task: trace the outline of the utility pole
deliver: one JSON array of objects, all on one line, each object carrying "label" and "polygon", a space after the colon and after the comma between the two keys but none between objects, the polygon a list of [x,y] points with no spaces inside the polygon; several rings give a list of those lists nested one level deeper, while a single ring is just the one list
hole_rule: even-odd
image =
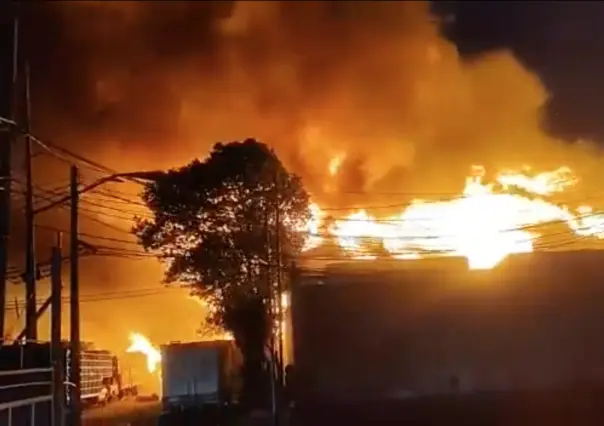
[{"label": "utility pole", "polygon": [[51,334],[52,357],[54,371],[53,378],[53,426],[63,426],[64,420],[64,405],[65,401],[64,390],[64,368],[61,327],[62,317],[62,234],[59,231],[57,235],[57,241],[55,245],[52,249],[51,264]]},{"label": "utility pole", "polygon": [[274,288],[272,274],[272,255],[271,251],[272,245],[270,225],[270,217],[272,213],[270,205],[270,197],[267,197],[265,211],[266,262],[266,268],[268,312],[270,320],[270,329],[269,340],[267,350],[267,359],[269,366],[269,377],[271,408],[271,417],[273,426],[278,426],[278,407],[276,387],[275,366],[275,336],[273,319],[274,321]]},{"label": "utility pole", "polygon": [[72,380],[75,385],[72,395],[72,414],[73,412],[72,426],[81,426],[81,352],[80,329],[79,274],[79,241],[78,237],[79,233],[78,215],[79,193],[79,183],[78,168],[72,165],[70,176],[71,223],[70,230],[70,332],[72,363]]},{"label": "utility pole", "polygon": [[[133,171],[135,172],[118,173],[101,178],[96,181],[77,189],[76,194],[71,193],[44,206],[38,208],[33,211],[34,216],[41,213],[48,211],[55,207],[70,203],[73,197],[79,198],[80,195],[100,186],[108,182],[121,182],[125,178],[132,178],[147,181],[154,181],[163,175],[164,171]],[[36,312],[36,321],[41,317],[51,304],[51,297],[48,297]],[[82,241],[78,241],[78,247],[82,246],[89,249],[91,246]],[[25,328],[19,335],[16,340],[19,341],[27,334]],[[72,221],[77,229],[77,221]],[[78,307],[78,319],[79,317],[79,305]],[[36,278],[38,272],[36,267]],[[72,258],[71,252],[69,257]]]},{"label": "utility pole", "polygon": [[283,294],[282,271],[281,235],[281,214],[280,209],[281,191],[280,187],[279,176],[275,175],[275,190],[276,194],[275,201],[275,206],[276,246],[275,248],[277,261],[276,266],[276,274],[277,286],[276,314],[278,321],[278,352],[277,356],[278,366],[278,376],[280,386],[283,386],[283,375],[284,369],[283,363],[284,358],[283,354],[284,350],[283,321],[284,319],[282,301]]},{"label": "utility pole", "polygon": [[37,329],[36,283],[35,246],[33,198],[32,154],[32,143],[30,135],[31,108],[29,64],[25,63],[25,112],[24,117],[25,145],[26,199],[26,251],[25,256],[26,306],[26,337],[28,340],[37,341],[38,334]]},{"label": "utility pole", "polygon": [[[270,202],[267,202],[265,209],[265,218],[264,216],[265,223],[266,253],[266,284],[267,286],[266,295],[268,303],[268,312],[271,317],[271,319],[274,312],[274,297],[272,273],[272,254],[271,252],[272,244],[270,228],[270,214],[271,216]],[[271,324],[271,332],[269,336],[269,343],[272,354],[275,350],[273,328]]]},{"label": "utility pole", "polygon": [[[10,228],[11,198],[11,187],[12,179],[11,166],[12,144],[15,138],[15,126],[3,121],[0,125],[0,335],[4,339],[5,325],[7,259]],[[18,49],[18,22],[14,4],[10,2],[4,2],[0,8],[0,44],[3,52],[10,52],[13,61],[0,61],[0,118],[10,120],[15,124],[15,99],[17,75]]]}]

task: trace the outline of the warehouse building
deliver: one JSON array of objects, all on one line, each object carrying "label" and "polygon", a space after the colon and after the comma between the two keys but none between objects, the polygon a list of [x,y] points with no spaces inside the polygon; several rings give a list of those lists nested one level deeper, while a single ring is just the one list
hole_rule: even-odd
[{"label": "warehouse building", "polygon": [[440,258],[412,261],[307,261],[297,266],[292,278],[291,315],[288,333],[291,352],[296,368],[300,395],[311,399],[351,401],[374,399],[411,399],[438,395],[566,389],[577,387],[598,387],[604,383],[604,251],[576,251],[572,252],[546,252],[511,256],[494,269],[486,271],[469,271],[464,258]]}]

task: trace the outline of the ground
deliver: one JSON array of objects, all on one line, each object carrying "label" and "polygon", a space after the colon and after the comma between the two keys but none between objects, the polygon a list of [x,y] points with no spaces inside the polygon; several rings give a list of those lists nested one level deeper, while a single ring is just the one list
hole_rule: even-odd
[{"label": "ground", "polygon": [[[284,415],[279,423],[283,426],[330,426],[336,424],[352,424],[378,426],[388,426],[406,424],[417,426],[429,425],[532,426],[604,425],[604,389],[587,391],[578,388],[569,391],[544,393],[526,392],[510,395],[493,393],[469,396],[460,395],[429,398],[415,401],[379,401],[350,404],[317,404],[297,407],[292,417]],[[160,411],[160,402],[120,401],[104,407],[87,410],[84,414],[83,426],[156,426]],[[271,417],[268,411],[252,413],[234,422],[232,426],[271,426]]]},{"label": "ground", "polygon": [[[156,426],[159,416],[161,407],[159,402],[140,402],[132,400],[126,400],[112,403],[104,407],[91,408],[85,411],[83,415],[83,426]],[[271,423],[270,413],[265,411],[258,411],[237,420],[233,426],[269,426]]]},{"label": "ground", "polygon": [[115,402],[103,407],[92,408],[85,411],[83,415],[83,426],[155,426],[160,412],[160,402],[140,402],[132,400],[122,400],[124,401]]}]

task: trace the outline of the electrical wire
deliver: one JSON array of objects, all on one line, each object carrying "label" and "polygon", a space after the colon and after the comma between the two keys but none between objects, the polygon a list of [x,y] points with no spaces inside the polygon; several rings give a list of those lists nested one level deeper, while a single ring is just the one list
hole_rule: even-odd
[{"label": "electrical wire", "polygon": [[[448,235],[436,234],[401,236],[389,236],[377,237],[374,235],[358,235],[345,236],[344,238],[359,240],[368,240],[379,241],[388,240],[409,241],[443,239],[458,237],[455,235]],[[500,230],[498,234],[502,234],[520,231],[529,231],[531,229],[565,223],[561,220],[554,220],[535,224],[530,224],[509,229]],[[132,241],[106,237],[95,235],[82,233],[81,236],[87,236],[94,239],[103,239],[124,244],[139,245]],[[560,236],[565,236],[572,232],[569,229],[564,231],[555,233],[548,233],[537,236],[539,240],[547,237]],[[580,220],[598,216],[600,213],[591,213],[582,215],[576,216],[574,218]],[[315,237],[323,237],[328,239],[329,235],[317,233],[304,232],[305,235]],[[66,231],[48,227],[46,228],[62,232]],[[518,243],[529,242],[526,240],[516,241]],[[533,236],[531,240],[535,239]]]},{"label": "electrical wire", "polygon": [[[111,213],[103,212],[105,216],[108,216],[124,220],[130,221],[135,217],[144,217],[151,218],[151,215],[147,212],[143,212],[135,211],[108,205],[102,201],[104,204],[90,200],[84,197],[80,197],[79,203],[85,207],[80,206],[80,210],[94,214],[99,212],[88,207],[94,207],[119,213],[123,213],[127,216]],[[34,187],[37,191],[45,193],[48,201],[53,202],[63,197],[68,194],[68,187],[64,191],[58,190],[51,190],[35,186]],[[56,199],[51,198],[56,196]]]},{"label": "electrical wire", "polygon": [[[52,156],[69,164],[87,168],[94,171],[101,173],[106,176],[118,174],[116,170],[106,166],[96,161],[90,159],[80,154],[76,153],[53,142],[47,140],[43,141],[20,126],[15,121],[0,117],[0,123],[4,123],[16,129],[22,136],[29,137],[37,146],[41,147],[44,151]],[[134,177],[122,176],[120,179],[144,185],[145,182]]]},{"label": "electrical wire", "polygon": [[[112,242],[116,242],[116,243],[133,245],[140,246],[137,242],[123,239],[115,238],[83,232],[78,232],[78,235],[82,237],[87,238]],[[36,229],[40,229],[67,234],[71,232],[68,230],[62,229],[50,226],[36,224],[35,227]]]},{"label": "electrical wire", "polygon": [[[92,170],[106,174],[116,174],[116,171],[101,164],[51,142],[43,142],[32,134],[25,134],[46,151],[59,159],[66,160],[72,164],[76,163],[83,164]],[[434,193],[423,193],[393,192],[383,193],[371,192],[371,195],[407,196],[422,196],[450,195],[452,194]],[[137,203],[124,197],[102,191],[97,191],[98,194],[132,205],[145,205],[142,203]],[[115,211],[121,213],[133,213],[126,210],[99,204],[88,200],[81,200],[89,205]],[[149,252],[127,252],[123,251],[117,252],[106,251],[106,255],[113,254],[127,256],[149,256]],[[85,208],[80,208],[82,210],[97,214],[113,217],[123,220],[130,220],[133,218],[93,210]],[[393,238],[399,240],[407,238],[405,237],[385,237],[377,239],[373,236],[366,236],[356,235],[348,238],[362,239],[366,238],[378,240],[383,240],[387,238]],[[410,204],[396,204],[385,206],[365,206],[364,209],[407,207]],[[322,211],[341,211],[358,209],[363,207],[356,206],[354,207],[351,206],[343,208],[323,208]],[[538,226],[544,226],[544,223],[540,223],[503,231],[501,232],[509,232],[521,230],[525,230],[529,227]],[[17,127],[17,124],[13,121],[0,117],[0,122]],[[359,219],[347,217],[345,218],[331,218],[332,220],[345,221],[359,221]],[[371,219],[375,222],[397,223],[397,220]],[[367,192],[359,191],[358,192],[348,191],[341,194],[352,194],[367,195]],[[437,236],[421,236],[421,239],[432,238],[443,238],[442,234]],[[401,220],[401,222],[409,222],[410,220],[429,221],[429,219],[414,218],[409,220]],[[112,239],[116,242],[131,244],[137,244],[130,241]],[[109,238],[100,236],[88,236],[91,238]],[[43,190],[41,191],[46,192],[57,193],[53,190]],[[309,236],[321,236],[323,235],[315,234],[308,233]],[[114,228],[113,226],[101,221],[102,224]],[[575,237],[569,243],[575,242],[579,239]],[[128,179],[138,183],[141,183],[135,179]],[[129,232],[122,229],[117,228],[122,232]],[[140,218],[144,214],[138,213]],[[563,234],[568,235],[568,231],[559,235]],[[464,198],[457,196],[456,199]],[[548,237],[556,234],[549,234]],[[410,237],[409,238],[416,239],[416,237]],[[555,243],[559,245],[563,243]]]},{"label": "electrical wire", "polygon": [[[97,171],[109,174],[114,174],[118,172],[101,164],[52,143],[47,142],[45,144],[30,135],[36,143],[44,147],[50,152],[54,149],[66,155],[68,155],[85,164]],[[119,196],[102,191],[96,191],[98,193],[120,201],[132,204],[143,205],[143,203],[138,203]],[[103,205],[102,207],[92,201],[87,200],[88,203],[106,209],[112,210],[123,213],[134,213],[125,210]],[[366,206],[365,209],[386,208],[407,207],[409,203],[403,205],[375,206]],[[415,193],[375,193],[375,195],[413,195],[415,196],[423,194]],[[324,211],[341,211],[353,209],[351,206],[344,208],[331,208],[321,209]],[[105,212],[105,215],[124,220],[130,220],[131,218]],[[396,223],[397,219],[373,219],[374,222],[381,222]],[[347,217],[345,218],[330,218],[334,220],[358,221],[358,219]],[[151,218],[148,214],[136,212],[139,217]],[[405,220],[407,221],[412,220],[424,221],[428,219],[416,218]],[[437,193],[425,193],[422,195],[440,195]],[[81,210],[97,213],[85,208]],[[3,120],[11,124],[15,124],[9,120]],[[358,210],[359,206],[353,208]]]},{"label": "electrical wire", "polygon": [[[34,135],[20,128],[15,121],[6,118],[0,117],[0,122],[16,128],[23,135],[28,137],[47,152],[52,155],[60,159],[71,158],[76,161],[67,160],[71,164],[78,163],[84,165],[92,170],[102,173],[106,175],[117,174],[117,171],[98,162],[90,159],[80,154],[76,153],[53,142],[46,140],[44,142]],[[466,198],[458,193],[428,192],[402,192],[358,191],[339,191],[338,194],[347,195],[352,195],[356,194],[365,196],[369,195],[382,196],[380,195],[395,196],[415,197],[428,196],[446,196],[448,202],[452,199]],[[395,205],[377,206],[355,206],[331,208],[327,208],[321,209],[327,211],[336,210],[386,208],[394,208],[398,206],[403,206],[409,204],[393,204]],[[122,178],[137,183],[142,183],[139,179],[128,177]],[[567,179],[561,179],[550,182],[553,183],[566,183]],[[326,195],[332,196],[331,193]],[[515,185],[508,185],[513,187]]]},{"label": "electrical wire", "polygon": [[[128,214],[146,219],[152,219],[153,215],[147,212],[140,212],[112,206],[100,205],[89,200],[88,203],[94,206],[105,208],[115,212]],[[371,222],[394,224],[399,223],[422,222],[430,222],[433,218],[423,218],[413,217],[415,218],[399,219],[382,219],[372,218]],[[339,217],[329,216],[329,220],[332,220],[342,222],[362,222],[366,221],[365,219],[350,217]],[[140,203],[107,193],[101,193],[109,198],[113,198],[122,203],[129,203],[133,205],[141,205],[146,207],[144,203]],[[530,207],[520,209],[515,213],[527,213],[531,211]],[[110,214],[108,215],[127,220],[131,220],[133,217],[120,217],[120,215]],[[407,207],[410,205],[391,205],[390,208],[395,207]],[[580,202],[585,203],[588,199],[583,198]],[[591,197],[591,199],[595,200],[596,196]],[[590,215],[594,215],[598,213],[590,213]],[[366,207],[369,209],[376,206]],[[347,209],[337,209],[342,211]],[[601,195],[597,198],[601,199]]]},{"label": "electrical wire", "polygon": [[[401,241],[410,241],[438,239],[443,239],[452,238],[456,236],[436,235],[410,236],[386,236],[379,238],[372,235],[354,235],[343,238],[346,238],[368,242],[373,241],[377,242],[391,239]],[[532,228],[542,227],[553,224],[564,222],[556,220],[556,221],[534,224],[499,231],[500,234],[508,232],[526,231]],[[138,245],[136,242],[114,238],[82,233],[81,235],[90,238],[116,242],[122,244]],[[102,255],[109,256],[115,256],[142,257],[157,256],[146,252],[133,252],[131,251],[127,253],[106,252]],[[568,235],[570,231],[565,229],[565,231],[552,234],[544,234],[537,237],[541,239],[554,236]],[[329,236],[315,233],[306,233],[307,236],[319,237],[323,237],[329,240]],[[595,216],[597,214],[592,213],[576,217],[576,219],[582,219]],[[44,228],[60,232],[67,232],[67,231],[49,227]],[[108,214],[97,211],[93,212],[97,214]],[[121,219],[132,219],[123,217],[120,216]],[[523,240],[516,243],[528,242]],[[578,237],[574,237],[575,242]]]},{"label": "electrical wire", "polygon": [[115,203],[121,203],[131,205],[136,205],[148,208],[146,204],[142,202],[133,200],[120,195],[116,195],[116,193],[111,193],[104,190],[98,189],[94,189],[90,192],[97,195],[108,198]]},{"label": "electrical wire", "polygon": [[[81,303],[90,303],[108,301],[115,301],[136,298],[150,297],[152,296],[165,295],[169,288],[161,288],[151,287],[151,288],[127,290],[87,294],[81,295]],[[313,260],[338,261],[355,260],[340,256],[315,256],[310,259]],[[17,310],[19,304],[23,305],[26,301],[17,299],[15,302],[15,307],[10,305],[6,307],[6,311]],[[389,258],[382,258],[378,260],[382,262],[386,261],[401,262],[401,260]],[[70,300],[69,297],[62,298],[62,303],[68,304]],[[373,262],[369,262],[361,260],[358,264],[364,264],[369,265]],[[43,300],[38,300],[37,305],[39,308],[45,301]],[[436,255],[434,257],[442,257]],[[306,257],[304,260],[308,260]]]},{"label": "electrical wire", "polygon": [[[113,191],[97,190],[90,191],[101,198],[103,205],[90,199],[92,194],[85,194],[79,201],[86,206],[79,209],[89,213],[130,221],[136,216],[152,220],[151,214],[114,207],[118,203],[127,206],[137,206],[148,207],[143,203],[128,199],[131,195]],[[108,175],[118,173],[112,169],[51,142],[44,142],[29,133],[30,138],[52,156],[70,164],[83,165],[92,170]],[[111,292],[81,295],[80,302],[89,303],[165,295],[166,289],[149,288],[130,291]],[[107,246],[96,246],[97,251],[94,255],[124,258],[158,258],[159,254],[146,251]],[[404,208],[409,207],[409,202],[386,205],[333,207],[325,207],[320,210],[324,212]],[[427,202],[450,201],[463,198],[456,194],[393,192],[371,192],[371,196],[397,196],[419,198],[425,196],[448,196],[448,200],[436,200]],[[564,240],[558,241],[547,244],[538,242],[533,245],[534,251],[542,251],[560,249],[567,245],[577,244],[590,238],[572,236]],[[121,244],[139,246],[138,242],[86,233],[79,233],[82,237]],[[35,187],[38,192],[57,197],[66,195],[66,186],[62,185],[57,188],[50,189]],[[304,260],[345,260],[344,256],[304,256]],[[373,222],[393,223],[414,221],[428,221],[429,218],[405,220],[372,219]],[[390,237],[376,238],[372,236],[355,236],[348,238],[361,239],[365,238],[380,241],[391,238],[404,241],[405,237]],[[539,236],[539,240],[564,235],[568,236],[572,231],[553,233]],[[102,221],[94,216],[88,218],[121,232],[129,232]],[[504,233],[522,230],[538,226],[544,226],[548,224],[534,224],[503,231]],[[8,280],[19,274],[18,267],[8,267]],[[354,222],[363,220],[347,217],[330,217],[331,220]],[[343,191],[341,195],[368,195],[363,191]],[[67,231],[37,224],[36,228],[63,232]],[[16,122],[0,117],[0,122],[16,127]],[[442,234],[437,236],[421,236],[422,240],[428,238],[443,238]],[[6,306],[7,312],[18,308],[19,300],[15,307]],[[53,202],[57,200],[50,197],[41,197],[37,193],[38,197]],[[307,236],[325,237],[325,235],[306,233]],[[69,298],[63,298],[62,303],[69,303]],[[115,204],[112,206],[106,204],[109,200]],[[37,301],[39,307],[45,301]],[[20,198],[24,193],[15,193]],[[127,179],[139,183],[137,179]],[[399,263],[399,259],[390,259]],[[595,214],[590,214],[586,216],[595,216]],[[408,239],[417,239],[415,236]],[[112,215],[107,210],[114,212]],[[22,305],[26,302],[21,300]]]},{"label": "electrical wire", "polygon": [[[123,233],[130,233],[130,231],[119,227],[113,224],[107,223],[96,216],[101,215],[116,218],[125,221],[132,221],[135,216],[130,217],[103,212],[85,207],[80,206],[80,214],[87,219],[98,223],[113,230]],[[64,195],[60,194],[56,194],[54,199],[53,196],[40,195],[38,192],[35,196],[44,200],[50,203],[54,202],[58,199],[62,198]],[[67,210],[69,210],[68,206],[62,204],[57,207]],[[19,195],[25,195],[25,191],[13,191]]]},{"label": "electrical wire", "polygon": [[[125,290],[109,292],[104,292],[84,294],[80,295],[80,302],[87,303],[105,301],[113,301],[136,298],[155,296],[160,295],[164,296],[170,292],[175,292],[179,287],[166,287],[162,288],[154,287],[153,288],[149,288],[130,290]],[[25,305],[25,299],[16,299],[12,302],[16,305]],[[44,305],[46,301],[45,299],[38,299],[36,302],[37,309],[38,308]],[[70,301],[70,297],[62,297],[62,303],[67,305]],[[16,306],[9,306],[5,307],[7,311],[16,310]]]},{"label": "electrical wire", "polygon": [[[131,221],[135,217],[152,220],[154,215],[144,212],[138,212],[112,206],[108,206],[93,202],[87,201],[89,205],[111,210],[113,212],[124,213],[132,216],[126,217],[112,213],[103,212],[105,215]],[[394,225],[402,223],[417,223],[428,224],[435,221],[432,217],[414,217],[405,219],[369,219],[375,223],[380,223]],[[548,221],[532,224],[505,230],[501,232],[507,232],[523,230],[545,226],[553,223],[564,222],[564,219],[557,219]],[[329,221],[348,222],[366,222],[367,219],[348,217],[329,217]],[[600,212],[592,212],[582,215],[574,215],[573,220],[582,219],[590,217],[597,217],[603,213]],[[530,208],[520,209],[515,212],[519,214],[532,212]],[[436,237],[442,237],[440,235]]]}]

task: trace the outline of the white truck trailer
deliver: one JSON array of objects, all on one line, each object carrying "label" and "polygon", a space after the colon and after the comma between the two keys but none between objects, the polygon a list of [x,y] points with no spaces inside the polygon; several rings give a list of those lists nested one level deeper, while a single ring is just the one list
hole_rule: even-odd
[{"label": "white truck trailer", "polygon": [[177,342],[162,346],[162,415],[160,419],[160,424],[179,424],[194,419],[204,419],[210,423],[219,424],[223,418],[227,418],[237,404],[241,386],[240,371],[242,358],[233,341],[227,340],[212,341],[183,343]]}]

